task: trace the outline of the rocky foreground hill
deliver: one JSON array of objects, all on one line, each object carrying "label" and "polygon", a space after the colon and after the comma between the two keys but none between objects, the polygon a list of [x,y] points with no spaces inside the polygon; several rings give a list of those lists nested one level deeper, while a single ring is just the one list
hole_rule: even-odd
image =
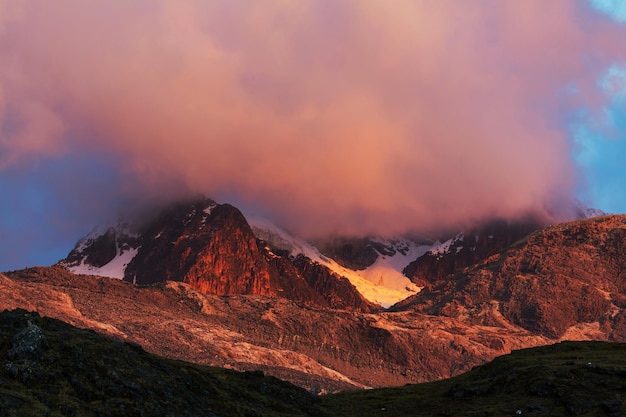
[{"label": "rocky foreground hill", "polygon": [[242,373],[166,359],[147,353],[139,345],[117,342],[91,331],[82,330],[62,322],[22,310],[0,312],[0,416],[7,416],[170,416],[202,416],[213,417],[236,416],[361,416],[515,416],[519,415],[582,416],[621,416],[625,411],[623,394],[626,387],[626,345],[617,343],[572,342],[515,352],[453,379],[403,387],[356,391],[319,397],[293,385],[259,372]]}]

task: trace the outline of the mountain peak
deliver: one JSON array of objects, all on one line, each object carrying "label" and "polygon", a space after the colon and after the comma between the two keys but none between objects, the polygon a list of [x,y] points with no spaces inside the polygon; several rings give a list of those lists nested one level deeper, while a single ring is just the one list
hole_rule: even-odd
[{"label": "mountain peak", "polygon": [[234,206],[227,204],[218,204],[213,200],[203,198],[176,203],[163,209],[137,226],[123,222],[114,227],[96,229],[78,243],[66,259],[57,264],[75,273],[110,276],[140,285],[148,285],[160,282],[173,281],[184,282],[205,293],[221,295],[242,294],[252,294],[283,297],[327,307],[372,310],[377,307],[364,299],[354,286],[327,268],[318,264],[306,257],[274,253],[266,243],[255,235],[243,214]]}]

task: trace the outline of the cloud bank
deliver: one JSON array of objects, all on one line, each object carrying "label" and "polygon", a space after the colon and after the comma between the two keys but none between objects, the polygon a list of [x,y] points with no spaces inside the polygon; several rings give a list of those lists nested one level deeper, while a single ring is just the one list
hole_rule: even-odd
[{"label": "cloud bank", "polygon": [[579,106],[601,107],[603,99],[596,86],[598,78],[613,62],[626,61],[626,29],[578,1],[435,1],[317,0],[248,2],[244,1],[60,1],[45,2],[0,0],[0,170],[14,169],[40,160],[79,152],[117,154],[120,171],[138,179],[137,196],[194,192],[262,209],[298,233],[395,233],[411,229],[423,230],[496,215],[509,217],[570,193],[579,181],[571,156],[566,117]]}]

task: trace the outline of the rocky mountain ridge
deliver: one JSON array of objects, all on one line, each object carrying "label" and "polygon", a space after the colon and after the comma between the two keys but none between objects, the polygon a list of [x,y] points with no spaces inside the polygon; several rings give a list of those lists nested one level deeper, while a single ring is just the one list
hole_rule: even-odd
[{"label": "rocky mountain ridge", "polygon": [[[349,269],[311,245],[256,219],[247,218],[233,206],[202,199],[172,206],[138,227],[127,224],[111,231],[95,233],[78,245],[59,267],[10,272],[0,279],[0,290],[5,308],[28,308],[144,346],[148,351],[179,359],[243,370],[262,370],[311,389],[327,391],[428,381],[452,376],[509,351],[564,340],[626,340],[623,309],[626,236],[623,216],[607,216],[550,226],[521,237],[537,223],[500,222],[432,244],[365,238],[356,243],[337,240],[335,246],[369,247],[378,255],[372,264],[356,270]],[[384,280],[399,269],[415,268],[412,278],[422,291],[395,292],[410,295],[387,310],[363,298],[364,291],[392,291],[372,283],[380,276]],[[114,265],[123,272],[123,281],[76,275],[66,270],[95,274]],[[410,282],[403,274],[398,282]],[[95,260],[102,266],[86,264]]]},{"label": "rocky mountain ridge", "polygon": [[[77,273],[116,277],[139,284],[170,280],[188,282],[204,291],[216,294],[260,294],[284,297],[326,305],[332,300],[332,306],[371,309],[371,303],[388,307],[418,292],[421,288],[507,248],[510,244],[543,226],[547,218],[532,214],[516,220],[495,219],[442,240],[406,238],[385,239],[374,237],[353,238],[337,236],[310,242],[297,238],[268,221],[250,214],[243,215],[237,208],[202,197],[174,204],[140,222],[121,221],[111,227],[96,229],[80,242],[59,265]],[[330,294],[310,290],[319,278],[325,282],[324,287]],[[576,217],[598,214],[592,210],[576,206]],[[305,258],[309,261],[308,271],[316,271],[316,276],[301,276]],[[347,278],[347,282],[337,277]]]},{"label": "rocky mountain ridge", "polygon": [[554,338],[562,337],[571,326],[589,324],[598,325],[597,331],[612,340],[623,340],[625,318],[623,309],[626,305],[624,291],[626,283],[626,216],[606,216],[586,220],[559,224],[535,232],[515,244],[505,251],[492,256],[480,264],[437,282],[417,295],[399,304],[396,309],[413,308],[424,313],[454,317],[464,316],[474,324],[485,323],[494,319],[494,315],[489,313],[497,304],[497,309],[504,319],[528,330]]},{"label": "rocky mountain ridge", "polygon": [[[329,391],[351,387],[377,387],[441,379],[467,371],[474,366],[516,349],[548,344],[563,340],[589,340],[626,341],[624,313],[626,283],[626,216],[607,216],[552,226],[535,232],[511,245],[509,249],[441,280],[435,280],[420,292],[388,310],[334,308],[313,302],[272,295],[210,295],[182,281],[162,281],[141,286],[119,280],[75,275],[60,268],[43,268],[12,272],[0,277],[0,308],[26,308],[142,345],[148,351],[179,359],[243,370],[262,370],[311,389]],[[317,265],[303,257],[291,259],[289,265],[306,275]]]}]

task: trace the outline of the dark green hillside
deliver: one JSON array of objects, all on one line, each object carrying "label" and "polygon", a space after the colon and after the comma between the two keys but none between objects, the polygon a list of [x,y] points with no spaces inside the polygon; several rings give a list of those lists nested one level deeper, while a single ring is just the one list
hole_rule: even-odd
[{"label": "dark green hillside", "polygon": [[22,310],[0,313],[0,416],[263,416],[326,415],[319,411],[319,399],[304,390],[272,377],[265,377],[260,373],[241,373],[165,359],[147,353],[137,346],[113,341],[92,331],[81,330],[60,321],[42,317]]},{"label": "dark green hillside", "polygon": [[402,387],[367,391],[341,393],[323,398],[326,406],[337,416],[482,416],[626,416],[626,344],[595,342],[564,342],[554,345],[522,350],[500,357],[489,363],[460,376],[443,381]]}]

